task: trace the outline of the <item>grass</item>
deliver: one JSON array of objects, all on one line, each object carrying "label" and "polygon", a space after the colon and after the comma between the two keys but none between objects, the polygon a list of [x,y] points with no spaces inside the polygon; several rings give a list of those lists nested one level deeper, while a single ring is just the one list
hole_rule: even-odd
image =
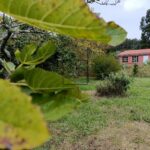
[{"label": "grass", "polygon": [[[94,135],[106,129],[111,126],[114,126],[118,128],[122,126],[124,124],[128,122],[144,122],[148,124],[150,123],[150,78],[136,78],[132,84],[127,97],[117,97],[105,98],[107,97],[100,98],[94,99],[96,98],[92,98],[89,102],[82,104],[80,108],[71,114],[69,114],[65,117],[57,122],[49,123],[49,126],[52,131],[53,135],[53,139],[49,142],[46,143],[43,147],[44,150],[47,150],[49,146],[53,149],[62,149],[64,148],[61,148],[63,142],[63,147],[65,147],[64,149],[68,149],[64,146],[65,141],[66,142],[72,144],[77,143],[91,135]],[[81,90],[85,91],[90,90],[95,90],[97,81],[92,80],[88,85],[82,85],[80,86]],[[39,149],[42,150],[42,148]]]},{"label": "grass", "polygon": [[90,82],[89,83],[84,85],[80,85],[80,89],[83,91],[91,91],[96,89],[96,87],[97,81],[95,80],[90,80]]}]

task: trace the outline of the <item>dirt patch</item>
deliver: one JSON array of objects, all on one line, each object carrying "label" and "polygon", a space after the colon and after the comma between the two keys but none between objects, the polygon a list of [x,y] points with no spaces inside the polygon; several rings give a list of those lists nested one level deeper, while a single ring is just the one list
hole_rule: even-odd
[{"label": "dirt patch", "polygon": [[65,141],[59,146],[59,149],[64,150],[150,150],[150,125],[146,123],[142,122],[133,122],[129,123],[125,123],[123,126],[119,127],[110,127],[106,128],[97,134],[81,139],[77,142],[72,144]]},{"label": "dirt patch", "polygon": [[88,95],[92,97],[92,99],[95,99],[96,100],[100,98],[100,96],[99,98],[96,94],[96,91],[94,90],[90,90],[86,91],[83,91],[83,93]]}]

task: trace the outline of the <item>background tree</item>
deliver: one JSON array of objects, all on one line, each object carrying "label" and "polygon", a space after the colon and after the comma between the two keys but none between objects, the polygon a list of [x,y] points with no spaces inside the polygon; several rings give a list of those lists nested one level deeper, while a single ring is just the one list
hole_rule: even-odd
[{"label": "background tree", "polygon": [[133,50],[131,49],[136,50],[137,50],[142,48],[141,44],[141,40],[135,39],[126,39],[123,43],[115,47],[108,47],[106,51],[106,53],[112,53],[120,51],[129,50]]},{"label": "background tree", "polygon": [[56,34],[55,36],[51,37],[51,41],[52,40],[55,42],[56,46],[56,51],[54,55],[45,62],[44,63],[39,66],[44,69],[47,70],[55,71],[66,76],[68,75],[70,76],[75,75],[76,77],[76,73],[74,67],[77,63],[79,58],[78,59],[77,48],[77,44],[75,43],[73,38],[67,36]]},{"label": "background tree", "polygon": [[[37,44],[37,40],[39,44],[44,41],[50,39],[51,35],[52,36],[54,35],[50,32],[44,31],[31,26],[23,23],[21,23],[4,14],[1,20],[0,21],[0,49],[1,57],[5,58],[7,61],[7,59],[10,61],[11,54],[7,54],[12,51],[12,49],[14,50],[17,48],[22,49],[26,44],[35,43]],[[8,49],[10,48],[11,46],[11,49]]]},{"label": "background tree", "polygon": [[[4,68],[2,63],[3,59],[4,60],[11,62],[16,65],[18,65],[18,63],[16,59],[14,54],[17,49],[21,50],[27,45],[33,43],[40,46],[43,42],[45,42],[49,40],[51,40],[57,45],[57,49],[55,54],[49,59],[44,63],[38,66],[44,69],[58,72],[58,73],[72,76],[73,75],[77,75],[76,69],[71,66],[76,66],[77,62],[78,59],[79,61],[77,50],[77,44],[75,39],[67,36],[56,34],[57,33],[54,34],[51,32],[41,30],[26,24],[20,23],[19,22],[4,14],[1,20],[0,25],[1,26],[0,31],[0,40],[1,38],[0,45],[0,51],[1,53],[0,58],[2,61],[0,61],[0,77],[3,78],[7,78],[8,76],[7,72]],[[62,68],[62,64],[64,65]]]},{"label": "background tree", "polygon": [[4,69],[3,64],[3,60],[11,62],[17,65],[18,63],[16,59],[14,54],[17,49],[18,49],[22,50],[25,45],[33,43],[40,46],[43,42],[53,38],[56,37],[50,32],[44,31],[28,25],[26,24],[21,23],[10,17],[4,14],[2,15],[0,22],[0,77],[3,78],[7,78],[7,71]]},{"label": "background tree", "polygon": [[[0,45],[1,47],[1,54],[0,58],[3,60],[9,61],[15,64],[15,65],[19,65],[16,59],[14,54],[17,49],[21,50],[23,49],[25,45],[33,43],[40,46],[43,42],[50,40],[54,41],[57,46],[57,49],[55,54],[45,62],[44,63],[39,65],[39,67],[43,68],[43,69],[51,71],[55,71],[68,77],[76,77],[80,75],[79,72],[82,72],[82,76],[86,71],[87,73],[87,63],[86,61],[88,58],[89,64],[94,56],[98,54],[101,54],[102,52],[106,47],[100,43],[93,41],[77,39],[62,35],[57,34],[53,34],[50,32],[44,31],[28,25],[26,24],[20,23],[13,19],[3,14],[3,18],[0,24],[2,26],[0,35],[1,39]],[[7,78],[7,71],[2,69],[4,68],[3,67],[1,63],[1,77],[3,78]],[[88,57],[87,55],[88,52]]]},{"label": "background tree", "polygon": [[142,17],[140,27],[141,31],[142,29],[141,40],[141,47],[144,48],[150,48],[150,9],[148,10],[147,11],[146,16]]}]

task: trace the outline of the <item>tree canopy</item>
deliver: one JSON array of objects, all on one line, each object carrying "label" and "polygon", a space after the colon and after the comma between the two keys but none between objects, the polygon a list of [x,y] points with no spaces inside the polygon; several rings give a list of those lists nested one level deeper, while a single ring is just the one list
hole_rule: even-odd
[{"label": "tree canopy", "polygon": [[150,48],[150,9],[148,10],[147,11],[146,16],[142,17],[140,27],[141,31],[142,29],[141,40],[141,44],[142,48]]}]

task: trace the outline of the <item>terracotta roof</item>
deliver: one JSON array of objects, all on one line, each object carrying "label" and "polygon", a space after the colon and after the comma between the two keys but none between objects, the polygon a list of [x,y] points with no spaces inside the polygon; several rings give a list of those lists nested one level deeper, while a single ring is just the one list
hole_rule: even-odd
[{"label": "terracotta roof", "polygon": [[117,55],[119,56],[128,56],[141,55],[150,55],[150,49],[141,49],[139,50],[127,50],[122,52]]}]

